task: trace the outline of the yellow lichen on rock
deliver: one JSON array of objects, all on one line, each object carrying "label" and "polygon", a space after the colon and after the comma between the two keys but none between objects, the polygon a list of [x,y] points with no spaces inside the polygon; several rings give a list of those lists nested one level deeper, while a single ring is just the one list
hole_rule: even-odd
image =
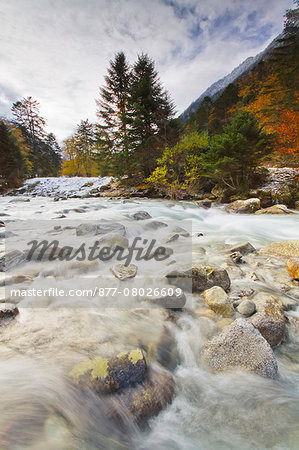
[{"label": "yellow lichen on rock", "polygon": [[129,354],[128,359],[134,364],[135,364],[141,359],[144,357],[142,351],[139,349],[135,349],[137,350],[132,350]]},{"label": "yellow lichen on rock", "polygon": [[70,372],[70,376],[76,381],[78,382],[80,378],[86,374],[86,373],[90,372],[90,379],[97,379],[95,378],[105,379],[108,375],[108,359],[98,357],[92,360],[85,361],[79,364]]}]

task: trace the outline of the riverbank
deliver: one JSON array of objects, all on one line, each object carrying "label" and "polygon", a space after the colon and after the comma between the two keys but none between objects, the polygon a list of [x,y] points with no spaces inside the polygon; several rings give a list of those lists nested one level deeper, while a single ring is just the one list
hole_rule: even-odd
[{"label": "riverbank", "polygon": [[[162,198],[167,199],[167,195],[151,185],[146,185],[132,187],[128,187],[123,183],[114,180],[110,177],[99,178],[99,177],[50,177],[46,178],[34,178],[27,180],[21,188],[8,191],[5,195],[10,195],[17,196],[22,195],[31,197],[40,196],[53,197],[56,201],[65,200],[69,198],[99,198],[103,197],[120,198]],[[267,177],[263,186],[250,192],[248,198],[258,198],[260,201],[260,208],[267,208],[277,204],[281,204],[292,209],[299,209],[299,199],[298,184],[299,170],[292,168],[269,168]],[[180,193],[178,200],[182,200],[207,201],[211,203],[201,204],[204,206],[212,203],[228,203],[237,200],[244,200],[245,198],[234,194],[227,189],[216,186],[209,192],[195,194],[190,192]]]}]

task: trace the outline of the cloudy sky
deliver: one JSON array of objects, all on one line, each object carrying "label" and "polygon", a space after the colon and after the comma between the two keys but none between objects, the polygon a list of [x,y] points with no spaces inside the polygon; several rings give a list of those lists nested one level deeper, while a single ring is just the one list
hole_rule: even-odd
[{"label": "cloudy sky", "polygon": [[292,0],[0,0],[0,115],[9,116],[12,102],[29,95],[40,102],[42,115],[46,118],[49,131],[53,131],[60,140],[72,133],[77,123],[82,119],[95,120],[95,101],[109,61],[117,51],[124,50],[132,63],[138,53],[147,52],[154,59],[162,81],[170,93],[180,113],[211,84],[227,74],[249,56],[253,56],[265,48],[268,43],[282,31],[284,11],[293,5]]}]

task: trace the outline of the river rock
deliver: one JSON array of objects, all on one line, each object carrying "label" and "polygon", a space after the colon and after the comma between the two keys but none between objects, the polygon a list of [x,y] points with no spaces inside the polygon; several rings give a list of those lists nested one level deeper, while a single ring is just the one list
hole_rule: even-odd
[{"label": "river rock", "polygon": [[136,349],[129,352],[123,352],[111,358],[106,358],[98,357],[84,361],[75,366],[70,373],[70,375],[75,384],[76,384],[82,388],[91,387],[95,392],[102,393],[110,393],[128,387],[137,383],[141,383],[144,379],[146,374],[147,366],[143,353],[141,349]]},{"label": "river rock", "polygon": [[139,211],[135,213],[134,213],[132,217],[136,220],[142,220],[151,219],[152,217],[148,212],[144,211]]},{"label": "river rock", "polygon": [[230,248],[229,251],[231,253],[237,252],[242,253],[240,254],[244,256],[246,255],[254,252],[257,250],[248,242],[243,242],[241,243],[236,245]]},{"label": "river rock", "polygon": [[254,326],[244,319],[237,319],[232,324],[227,327],[219,334],[205,344],[202,349],[201,354],[204,363],[214,372],[221,372],[236,369],[242,369],[267,378],[276,378],[278,374],[278,368],[277,361],[271,348],[268,343]]},{"label": "river rock", "polygon": [[299,280],[299,258],[293,258],[287,261],[287,269],[290,276],[294,279]]},{"label": "river rock", "polygon": [[13,199],[8,202],[11,203],[17,203],[17,202],[19,203],[30,202],[30,199],[28,198],[16,198],[18,199]]},{"label": "river rock", "polygon": [[255,313],[256,311],[256,306],[254,302],[250,300],[243,300],[238,304],[236,308],[237,312],[238,312],[246,317],[248,317]]},{"label": "river rock", "polygon": [[80,224],[76,229],[76,235],[79,236],[95,236],[97,231],[97,226],[94,224],[84,223],[86,224]]},{"label": "river rock", "polygon": [[286,329],[286,320],[283,311],[283,303],[270,294],[261,292],[252,298],[256,306],[257,313],[252,316],[249,320],[259,331],[272,347],[274,347],[282,341],[285,335]]},{"label": "river rock", "polygon": [[6,271],[19,264],[25,260],[25,256],[24,253],[19,250],[13,250],[3,255],[5,256],[0,257],[0,272],[2,272]]},{"label": "river rock", "polygon": [[236,200],[236,201],[225,206],[224,209],[227,212],[232,213],[236,213],[240,214],[245,213],[254,213],[258,210],[259,210],[261,206],[260,201],[258,198],[249,198],[251,199],[243,200]]},{"label": "river rock", "polygon": [[23,283],[27,281],[31,283],[34,277],[33,276],[21,275],[16,275],[8,278],[6,277],[4,280],[0,281],[0,287],[6,286]]},{"label": "river rock", "polygon": [[126,229],[124,225],[120,223],[109,223],[105,224],[98,224],[97,227],[96,234],[99,235],[103,235],[112,233],[124,236],[126,235]]},{"label": "river rock", "polygon": [[150,418],[157,415],[161,411],[169,404],[171,403],[174,393],[175,384],[173,376],[168,372],[163,370],[155,371],[152,370],[148,378],[143,383],[124,390],[118,395],[118,399],[123,403],[133,416],[135,420],[139,425],[145,422]]},{"label": "river rock", "polygon": [[174,242],[178,240],[180,236],[178,233],[173,233],[175,234],[172,234],[165,238],[162,242],[162,243],[166,243],[165,244]]},{"label": "river rock", "polygon": [[170,330],[168,326],[164,326],[162,333],[158,342],[151,341],[147,343],[147,360],[157,361],[160,365],[169,370],[174,370],[179,363],[179,356],[176,339],[173,334]]},{"label": "river rock", "polygon": [[189,291],[201,293],[206,290],[214,286],[218,286],[222,287],[225,291],[229,290],[231,282],[228,274],[225,269],[209,266],[199,266],[201,267],[196,267],[182,271],[175,270],[166,275],[166,277],[169,283],[181,288],[184,291],[191,292]]},{"label": "river rock", "polygon": [[120,234],[116,233],[110,233],[103,235],[98,241],[101,248],[105,247],[109,247],[113,250],[117,248],[117,247],[124,248],[128,248],[129,244],[129,243],[128,239]]},{"label": "river rock", "polygon": [[288,240],[290,241],[275,242],[261,249],[259,253],[262,255],[267,256],[272,256],[293,257],[299,257],[299,240]]},{"label": "river rock", "polygon": [[221,315],[225,317],[229,317],[234,315],[234,309],[232,305],[229,300],[229,298],[224,289],[218,286],[215,286],[203,292],[203,296],[208,306],[216,313]]},{"label": "river rock", "polygon": [[145,228],[145,229],[152,230],[156,230],[162,228],[168,227],[168,224],[158,221],[153,221],[146,223]]},{"label": "river rock", "polygon": [[146,299],[145,300],[154,306],[163,308],[174,309],[182,309],[185,305],[186,301],[186,297],[184,293],[183,292],[179,293],[179,294],[175,293],[172,295],[161,296],[155,297],[146,297]]},{"label": "river rock", "polygon": [[205,209],[209,209],[211,207],[212,203],[212,202],[213,201],[205,199],[207,200],[201,200],[196,202],[197,206]]},{"label": "river rock", "polygon": [[9,303],[0,303],[0,320],[6,319],[10,319],[15,317],[19,312],[18,308],[13,304]]},{"label": "river rock", "polygon": [[136,276],[137,272],[137,266],[133,264],[128,265],[130,266],[126,266],[123,264],[117,264],[117,265],[113,267],[110,269],[114,276],[122,281],[126,280],[130,278],[134,278]]},{"label": "river rock", "polygon": [[254,213],[258,215],[265,214],[295,214],[295,213],[287,208],[287,206],[281,204],[277,204],[277,205],[270,206],[270,207],[259,210]]},{"label": "river rock", "polygon": [[177,226],[172,230],[173,233],[178,234],[181,236],[186,237],[190,237],[190,233],[188,231],[181,227]]}]

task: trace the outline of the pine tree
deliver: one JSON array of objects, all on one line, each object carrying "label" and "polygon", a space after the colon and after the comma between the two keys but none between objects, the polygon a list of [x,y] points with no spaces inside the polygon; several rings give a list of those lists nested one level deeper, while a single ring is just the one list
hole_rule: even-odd
[{"label": "pine tree", "polygon": [[61,158],[59,154],[59,146],[53,133],[47,134],[44,128],[46,124],[45,120],[40,114],[40,104],[30,96],[14,103],[12,107],[12,112],[15,124],[19,127],[30,149],[28,156],[30,161],[31,169],[30,175],[35,176],[53,176],[58,175],[61,165]]},{"label": "pine tree", "polygon": [[100,127],[102,132],[98,134],[98,142],[101,147],[99,156],[102,160],[106,160],[113,172],[112,175],[121,175],[129,171],[129,162],[130,144],[128,130],[130,119],[130,113],[128,105],[128,100],[130,92],[130,68],[126,60],[124,52],[120,52],[115,55],[114,59],[110,61],[110,66],[108,69],[108,74],[105,78],[105,86],[100,89],[101,98],[95,102],[98,104],[97,117],[101,120]]},{"label": "pine tree", "polygon": [[2,121],[0,121],[0,189],[7,187],[11,187],[18,184],[24,177],[25,165],[20,148],[14,136],[10,131],[7,125]]},{"label": "pine tree", "polygon": [[164,147],[167,142],[167,128],[169,121],[174,114],[174,107],[166,90],[164,90],[160,81],[152,59],[146,54],[140,54],[133,68],[132,77],[130,102],[133,117],[131,134],[133,142],[134,158],[139,169],[144,177],[148,177],[154,168],[156,160],[161,154]]},{"label": "pine tree", "polygon": [[34,151],[36,149],[38,139],[42,140],[46,134],[43,127],[47,124],[44,118],[40,116],[40,104],[29,96],[30,97],[24,98],[20,101],[13,103],[12,109],[12,113],[16,123],[28,133]]},{"label": "pine tree", "polygon": [[63,166],[63,174],[69,176],[94,176],[98,175],[98,171],[96,158],[97,154],[97,145],[95,125],[91,123],[86,119],[81,121],[73,135],[64,141],[63,146],[64,161]]},{"label": "pine tree", "polygon": [[263,131],[255,117],[251,113],[244,111],[240,111],[234,115],[224,127],[222,133],[213,136],[210,142],[209,150],[202,156],[203,174],[224,185],[236,190],[247,192],[261,159],[268,155],[273,149],[273,136],[270,135]]}]

